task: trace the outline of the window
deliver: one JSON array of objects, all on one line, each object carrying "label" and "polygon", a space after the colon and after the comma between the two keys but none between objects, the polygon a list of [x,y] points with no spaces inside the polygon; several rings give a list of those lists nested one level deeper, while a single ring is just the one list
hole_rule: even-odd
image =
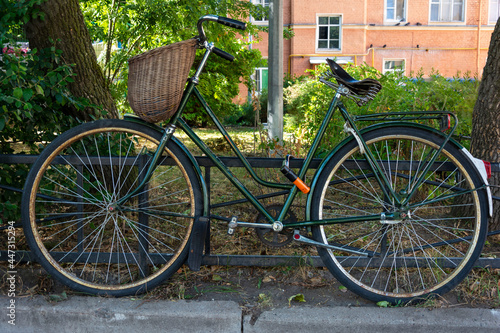
[{"label": "window", "polygon": [[253,3],[262,7],[262,9],[261,13],[254,15],[253,20],[255,22],[265,22],[267,23],[269,21],[268,14],[267,15],[269,4],[269,0],[252,0]]},{"label": "window", "polygon": [[255,76],[256,88],[257,92],[262,92],[263,88],[267,90],[268,86],[268,68],[262,67],[260,68],[256,68]]},{"label": "window", "polygon": [[498,19],[500,16],[500,1],[498,0],[490,0],[489,17],[489,22],[492,23],[496,23]]},{"label": "window", "polygon": [[431,14],[430,21],[437,22],[464,22],[464,4],[465,0],[431,0]]},{"label": "window", "polygon": [[385,11],[386,15],[386,20],[389,21],[395,21],[399,22],[406,21],[406,0],[387,0],[385,1],[386,9]]},{"label": "window", "polygon": [[340,50],[341,34],[341,16],[324,16],[318,17],[317,38],[317,49],[326,50]]},{"label": "window", "polygon": [[391,60],[384,60],[383,74],[390,72],[400,71],[404,72],[405,70],[405,60],[403,59],[393,59]]}]

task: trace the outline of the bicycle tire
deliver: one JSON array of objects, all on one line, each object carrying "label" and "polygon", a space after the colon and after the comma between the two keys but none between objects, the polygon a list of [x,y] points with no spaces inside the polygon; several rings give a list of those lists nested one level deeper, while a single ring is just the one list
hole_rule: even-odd
[{"label": "bicycle tire", "polygon": [[37,260],[51,276],[73,289],[91,294],[117,296],[132,295],[147,292],[175,273],[185,261],[188,253],[190,237],[195,217],[201,214],[203,200],[197,175],[191,163],[179,146],[172,139],[168,142],[154,172],[144,188],[119,208],[114,203],[135,188],[145,174],[150,161],[163,134],[148,126],[123,120],[111,119],[82,124],[62,134],[46,147],[31,169],[25,185],[22,201],[22,222],[27,241]]},{"label": "bicycle tire", "polygon": [[[395,304],[425,299],[430,296],[444,294],[453,288],[465,278],[481,253],[487,232],[487,198],[484,190],[465,192],[482,185],[481,177],[466,156],[453,144],[448,142],[438,156],[433,168],[425,173],[425,180],[418,188],[406,207],[398,207],[395,200],[388,200],[359,150],[358,143],[353,139],[332,156],[319,177],[314,193],[311,215],[313,219],[358,216],[396,212],[404,213],[398,221],[370,221],[352,223],[330,224],[312,228],[314,240],[348,249],[369,253],[368,257],[339,250],[332,250],[318,247],[319,254],[326,267],[344,286],[361,296],[376,302],[385,301]],[[436,152],[444,140],[442,136],[430,131],[413,127],[396,126],[370,130],[362,136],[390,183],[390,187],[402,198],[417,184],[418,177],[424,173],[429,152]],[[452,193],[460,194],[455,198],[445,197]]]}]

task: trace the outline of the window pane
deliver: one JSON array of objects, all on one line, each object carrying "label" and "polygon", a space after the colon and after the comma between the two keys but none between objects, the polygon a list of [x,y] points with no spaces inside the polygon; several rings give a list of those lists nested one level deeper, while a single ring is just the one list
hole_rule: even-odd
[{"label": "window pane", "polygon": [[339,24],[339,17],[330,17],[330,24]]},{"label": "window pane", "polygon": [[441,6],[441,21],[451,21],[452,17],[451,14],[452,8],[451,1],[447,1],[443,0]]},{"label": "window pane", "polygon": [[498,7],[499,1],[497,0],[490,0],[490,6],[489,21],[491,22],[495,22],[498,20],[499,16],[499,5]]},{"label": "window pane", "polygon": [[335,27],[331,26],[330,29],[330,39],[339,39],[339,27]]},{"label": "window pane", "polygon": [[431,21],[438,21],[439,19],[439,5],[437,4],[431,4]]},{"label": "window pane", "polygon": [[328,39],[328,27],[319,27],[319,39]]},{"label": "window pane", "polygon": [[387,12],[387,19],[389,20],[393,20],[395,19],[394,14],[394,9],[391,8],[390,10],[388,7]]},{"label": "window pane", "polygon": [[339,41],[337,40],[334,40],[330,41],[330,47],[328,48],[333,49],[337,49],[341,48],[339,46]]},{"label": "window pane", "polygon": [[387,0],[387,2],[386,7],[389,8],[393,8],[394,6],[394,0]]},{"label": "window pane", "polygon": [[396,12],[397,20],[404,20],[405,18],[405,10],[404,6],[405,0],[398,0],[397,3]]},{"label": "window pane", "polygon": [[319,17],[319,24],[328,24],[328,17]]},{"label": "window pane", "polygon": [[328,48],[328,41],[318,41],[318,48],[320,49],[324,49]]},{"label": "window pane", "polygon": [[261,89],[268,89],[268,70],[266,69],[262,69]]},{"label": "window pane", "polygon": [[453,20],[456,21],[462,21],[463,19],[462,14],[463,12],[462,7],[463,9],[462,3],[455,3],[454,7]]},{"label": "window pane", "polygon": [[405,66],[405,60],[385,60],[384,63],[384,68],[383,72],[385,73],[388,72],[399,71],[403,71]]}]

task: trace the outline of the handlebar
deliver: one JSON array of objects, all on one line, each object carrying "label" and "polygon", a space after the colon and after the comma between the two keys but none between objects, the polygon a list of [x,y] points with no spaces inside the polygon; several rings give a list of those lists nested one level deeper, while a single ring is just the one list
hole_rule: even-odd
[{"label": "handlebar", "polygon": [[[208,21],[216,22],[223,25],[233,28],[241,30],[246,30],[246,23],[236,20],[228,18],[215,15],[205,15],[198,20],[197,27],[199,35],[198,37],[201,43],[204,43],[206,40],[206,36],[203,27],[203,22]],[[222,50],[217,48],[213,48],[213,52],[217,55],[229,61],[234,61],[234,56]]]}]

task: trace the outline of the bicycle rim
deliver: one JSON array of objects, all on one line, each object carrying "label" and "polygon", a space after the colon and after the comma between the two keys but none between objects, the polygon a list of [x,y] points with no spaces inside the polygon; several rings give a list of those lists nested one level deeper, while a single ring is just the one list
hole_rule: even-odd
[{"label": "bicycle rim", "polygon": [[65,133],[46,149],[38,164],[34,165],[30,193],[24,205],[29,218],[24,220],[28,241],[39,260],[49,273],[74,289],[93,293],[119,296],[144,292],[154,287],[177,270],[186,258],[187,246],[195,215],[201,211],[200,194],[192,185],[196,183],[194,172],[176,145],[169,143],[146,186],[119,208],[114,203],[135,189],[144,176],[159,142],[160,134],[143,126],[115,120],[109,120],[84,125]]}]

